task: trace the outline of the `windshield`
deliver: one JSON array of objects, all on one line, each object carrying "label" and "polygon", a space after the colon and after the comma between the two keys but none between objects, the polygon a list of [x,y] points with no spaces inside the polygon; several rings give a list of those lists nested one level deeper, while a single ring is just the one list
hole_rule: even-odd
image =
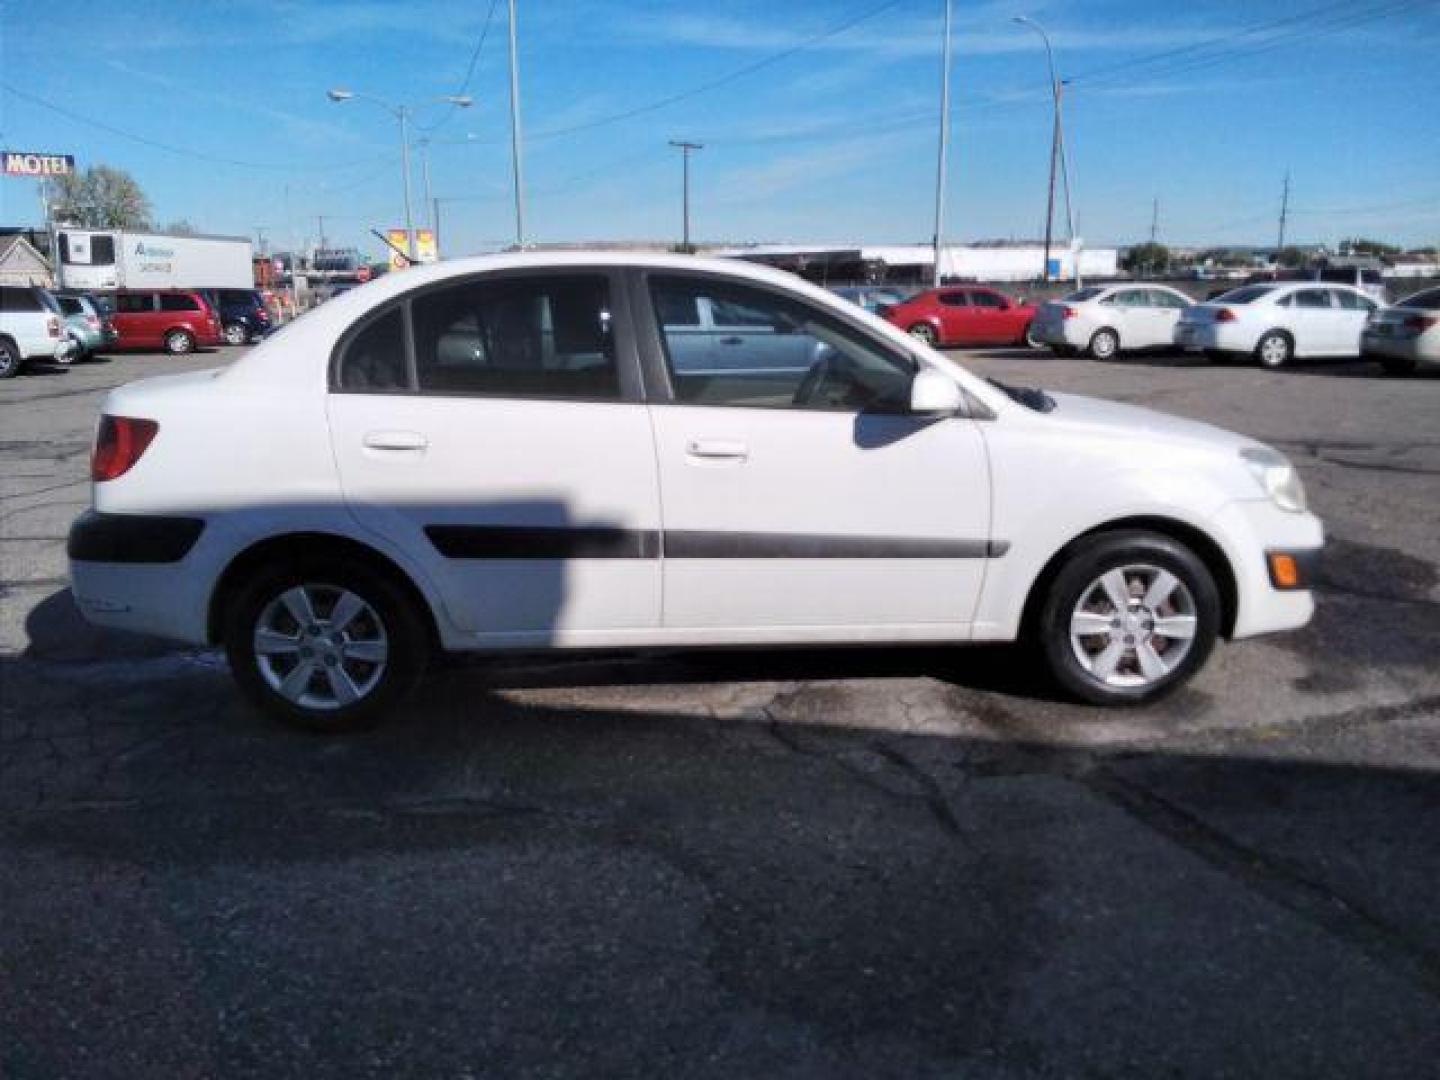
[{"label": "windshield", "polygon": [[1245,286],[1222,294],[1215,298],[1215,302],[1222,302],[1228,304],[1246,304],[1274,292],[1274,288],[1270,286]]}]

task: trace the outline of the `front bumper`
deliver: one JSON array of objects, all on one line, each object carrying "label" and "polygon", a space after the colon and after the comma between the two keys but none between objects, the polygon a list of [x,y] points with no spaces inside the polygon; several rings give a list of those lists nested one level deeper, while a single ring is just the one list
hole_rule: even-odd
[{"label": "front bumper", "polygon": [[[1237,639],[1303,627],[1309,622],[1316,608],[1313,593],[1324,536],[1323,524],[1313,514],[1284,511],[1268,500],[1242,500],[1229,503],[1215,516],[1216,535],[1222,540],[1236,579],[1236,615],[1233,637]],[[1296,576],[1294,583],[1277,584],[1275,555],[1289,555],[1295,564]]]}]

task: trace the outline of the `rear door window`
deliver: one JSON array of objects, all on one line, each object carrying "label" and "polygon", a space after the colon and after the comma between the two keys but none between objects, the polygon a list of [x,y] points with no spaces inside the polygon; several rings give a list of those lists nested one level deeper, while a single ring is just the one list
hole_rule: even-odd
[{"label": "rear door window", "polygon": [[1293,295],[1293,306],[1300,309],[1323,309],[1328,310],[1332,308],[1331,291],[1324,289],[1303,289],[1296,291]]},{"label": "rear door window", "polygon": [[341,356],[337,374],[336,387],[341,390],[368,392],[404,392],[410,389],[409,366],[406,348],[403,308],[396,306],[372,321],[352,337]]}]

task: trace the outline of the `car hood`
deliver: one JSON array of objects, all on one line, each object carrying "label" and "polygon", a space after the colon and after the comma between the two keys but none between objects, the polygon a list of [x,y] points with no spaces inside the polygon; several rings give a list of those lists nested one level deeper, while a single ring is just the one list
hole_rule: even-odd
[{"label": "car hood", "polygon": [[1086,435],[1107,435],[1119,438],[1138,438],[1187,446],[1199,450],[1208,449],[1232,454],[1244,447],[1261,445],[1255,440],[1203,422],[1189,420],[1147,408],[1080,395],[1051,393],[1057,407],[1046,418],[1075,428]]}]

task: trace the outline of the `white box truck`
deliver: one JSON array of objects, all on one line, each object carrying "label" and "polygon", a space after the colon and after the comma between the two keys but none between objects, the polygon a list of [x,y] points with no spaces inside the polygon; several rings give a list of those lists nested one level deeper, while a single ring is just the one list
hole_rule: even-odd
[{"label": "white box truck", "polygon": [[250,289],[255,286],[251,242],[245,238],[213,236],[175,235],[63,227],[57,230],[58,262],[57,287],[80,290],[153,289]]}]

